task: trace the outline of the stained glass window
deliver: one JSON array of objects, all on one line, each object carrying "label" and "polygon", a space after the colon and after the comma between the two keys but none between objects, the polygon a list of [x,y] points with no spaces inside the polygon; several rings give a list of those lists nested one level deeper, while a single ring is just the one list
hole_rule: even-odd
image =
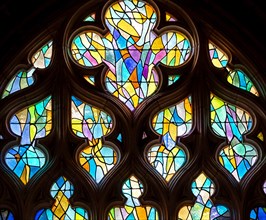
[{"label": "stained glass window", "polygon": [[215,190],[215,187],[211,179],[210,179],[203,173],[201,173],[193,182],[191,186],[191,189],[193,194],[196,198],[195,204],[191,207],[192,206],[188,206],[181,208],[178,214],[178,219],[186,220],[190,219],[194,220],[201,219],[207,220],[214,219],[231,219],[230,214],[230,212],[228,208],[222,205],[219,205],[215,206],[211,200],[210,198],[213,194]]},{"label": "stained glass window", "polygon": [[93,13],[91,14],[84,19],[84,21],[89,22],[94,22],[95,21],[96,13]]},{"label": "stained glass window", "polygon": [[46,160],[46,156],[40,145],[39,147],[36,140],[45,137],[50,133],[52,125],[52,112],[51,95],[45,99],[17,113],[11,118],[10,123],[10,127],[12,132],[16,135],[20,137],[19,143],[15,145],[10,147],[7,151],[5,155],[5,159],[6,164],[23,183],[27,184],[32,177],[45,165]]},{"label": "stained glass window", "polygon": [[109,68],[105,76],[105,86],[108,91],[128,106],[127,107],[133,111],[144,99],[154,94],[159,86],[159,75],[154,67],[157,64],[161,63],[168,66],[178,66],[186,62],[192,54],[192,46],[188,36],[179,31],[169,31],[158,36],[152,31],[157,22],[157,14],[153,7],[147,3],[140,1],[133,2],[129,0],[125,0],[112,4],[105,13],[105,23],[109,31],[104,37],[98,33],[91,30],[84,31],[73,38],[71,45],[71,50],[74,61],[81,66],[92,67],[105,63]]},{"label": "stained glass window", "polygon": [[[251,209],[250,216],[250,220],[261,220],[266,219],[266,207],[258,207],[254,208],[252,211]],[[262,188],[263,188],[263,191],[266,197],[266,181],[265,181]]]},{"label": "stained glass window", "polygon": [[86,210],[82,208],[78,207],[72,208],[69,201],[70,197],[72,196],[74,192],[74,188],[72,184],[64,177],[63,176],[58,178],[56,182],[52,185],[50,192],[52,197],[56,200],[55,201],[51,209],[42,209],[37,212],[35,216],[35,220],[49,220],[53,219],[74,220],[88,220],[88,214]]},{"label": "stained glass window", "polygon": [[44,69],[48,67],[51,61],[52,53],[52,41],[49,41],[49,42],[36,51],[34,55],[32,56],[31,61],[32,67],[31,67],[27,70],[22,69],[17,72],[7,84],[2,95],[2,99],[9,95],[18,91],[26,88],[30,86],[34,83],[35,79],[33,75],[36,69]]},{"label": "stained glass window", "polygon": [[256,88],[253,83],[243,70],[239,69],[231,69],[228,65],[229,59],[228,55],[215,45],[214,44],[210,42],[209,45],[209,51],[211,60],[214,66],[218,68],[226,68],[228,72],[228,74],[227,81],[234,86],[249,92],[257,96],[259,96],[258,92]]},{"label": "stained glass window", "polygon": [[110,210],[108,216],[108,220],[124,220],[128,219],[137,220],[155,220],[159,219],[159,215],[157,210],[153,207],[147,206],[142,206],[139,200],[140,196],[142,195],[144,190],[142,183],[134,176],[132,176],[128,179],[127,179],[122,188],[122,192],[123,194],[126,198],[126,202],[124,207],[115,207]]},{"label": "stained glass window", "polygon": [[255,147],[250,144],[244,142],[244,137],[242,136],[252,129],[252,119],[249,113],[238,107],[225,102],[216,96],[211,93],[211,123],[213,131],[218,135],[226,138],[228,143],[220,150],[219,155],[219,161],[225,169],[226,169],[234,176],[236,180],[240,181],[243,177],[254,164],[257,160],[258,155]]},{"label": "stained glass window", "polygon": [[112,120],[110,116],[104,112],[92,106],[88,105],[84,103],[80,100],[73,96],[72,97],[72,119],[71,123],[73,132],[78,136],[83,138],[87,138],[88,146],[85,146],[80,153],[79,158],[79,162],[81,166],[82,166],[98,184],[102,179],[113,167],[117,161],[117,154],[112,147],[105,146],[102,142],[102,137],[110,132],[112,127]]},{"label": "stained glass window", "polygon": [[177,138],[188,134],[191,129],[192,125],[192,116],[191,97],[188,97],[180,103],[170,107],[156,114],[152,121],[152,125],[154,129],[158,134],[162,135],[162,143],[163,144],[151,147],[148,151],[148,159],[151,164],[160,174],[168,182],[172,177],[184,164],[187,160],[187,156],[185,152],[182,147],[177,145]]},{"label": "stained glass window", "polygon": [[1,209],[0,212],[0,219],[3,220],[14,220],[14,216],[13,216],[12,212],[9,211],[4,209]]},{"label": "stained glass window", "polygon": [[173,21],[177,21],[177,20],[174,16],[167,12],[166,13],[166,21],[173,22]]},{"label": "stained glass window", "polygon": [[[234,34],[227,23],[215,27],[210,19],[215,10],[202,12],[205,4],[180,1],[117,0],[113,1],[93,0],[82,4],[79,0],[60,5],[60,13],[51,14],[49,22],[40,22],[41,33],[31,36],[26,30],[23,38],[14,37],[16,43],[25,41],[25,48],[15,52],[13,46],[7,52],[7,61],[11,63],[0,66],[0,219],[7,220],[19,219],[51,220],[55,219],[72,220],[90,219],[113,220],[144,220],[167,219],[189,220],[234,219],[266,219],[265,142],[266,128],[264,71],[256,62],[263,54],[256,57],[249,53],[252,48],[261,49],[247,41],[244,48],[235,48]],[[219,22],[227,21],[221,15]],[[240,34],[239,40],[244,41],[245,37]],[[34,33],[36,27],[29,25]],[[219,26],[227,29],[219,31]]]}]

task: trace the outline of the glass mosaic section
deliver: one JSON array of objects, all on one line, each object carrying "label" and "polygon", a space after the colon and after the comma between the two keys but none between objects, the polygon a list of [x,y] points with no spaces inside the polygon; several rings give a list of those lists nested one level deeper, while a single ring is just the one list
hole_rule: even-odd
[{"label": "glass mosaic section", "polygon": [[250,220],[265,220],[266,218],[266,207],[257,207],[259,208],[254,208],[250,213]]},{"label": "glass mosaic section", "polygon": [[7,152],[5,156],[5,160],[6,164],[23,183],[27,184],[32,177],[43,167],[46,161],[46,157],[44,153],[41,149],[36,142],[37,139],[43,138],[47,136],[50,132],[52,127],[52,110],[51,95],[45,99],[35,104],[28,107],[17,113],[11,118],[10,123],[10,129],[15,135],[19,137],[19,144],[11,147]]},{"label": "glass mosaic section", "polygon": [[109,212],[108,216],[108,220],[157,220],[159,219],[159,215],[157,210],[153,207],[149,206],[142,206],[139,200],[144,191],[142,183],[136,178],[136,177],[132,176],[130,178],[126,180],[122,188],[122,192],[124,196],[125,198],[126,196],[126,202],[124,207],[113,207]]},{"label": "glass mosaic section", "polygon": [[27,70],[22,69],[17,72],[11,79],[7,84],[1,96],[1,100],[2,99],[6,97],[11,94],[26,88],[32,85],[35,81],[33,74],[35,72],[36,68],[44,69],[48,67],[50,63],[52,55],[52,41],[50,41],[46,44],[35,53],[31,59],[33,66],[31,67]]},{"label": "glass mosaic section", "polygon": [[209,42],[209,52],[211,60],[214,66],[218,68],[226,68],[228,72],[227,81],[232,85],[236,87],[249,92],[257,96],[259,96],[259,94],[256,88],[253,83],[246,74],[245,72],[239,69],[235,69],[233,70],[231,69],[227,66],[229,59],[226,53],[224,52],[219,48],[215,45],[213,43]]},{"label": "glass mosaic section", "polygon": [[193,206],[185,206],[180,209],[178,213],[178,220],[204,220],[227,219],[232,219],[230,216],[230,212],[228,208],[226,206],[220,205],[215,206],[212,201],[211,197],[215,191],[215,187],[211,179],[207,177],[204,173],[202,173],[192,182],[191,189],[193,194],[196,198],[196,200]]},{"label": "glass mosaic section", "polygon": [[132,111],[146,98],[154,94],[159,85],[159,76],[154,66],[161,63],[167,66],[178,66],[186,62],[192,53],[192,47],[188,37],[184,34],[177,31],[167,32],[157,36],[153,30],[157,21],[157,14],[154,8],[144,1],[138,1],[122,0],[115,3],[108,7],[104,15],[106,26],[110,31],[103,37],[99,34],[90,30],[81,33],[74,37],[71,46],[71,53],[75,62],[84,67],[94,67],[104,62],[109,68],[105,77],[105,84],[108,91],[124,103]]},{"label": "glass mosaic section", "polygon": [[[254,208],[252,211],[251,209],[250,216],[250,220],[265,220],[266,218],[266,207],[258,207]],[[263,185],[263,190],[266,195],[266,180]]]},{"label": "glass mosaic section", "polygon": [[5,209],[0,209],[0,220],[14,220],[14,216],[13,216],[12,212],[9,211]]},{"label": "glass mosaic section", "polygon": [[177,20],[174,16],[167,12],[166,13],[166,21],[171,22],[177,21]]},{"label": "glass mosaic section", "polygon": [[91,85],[95,85],[95,77],[93,76],[86,76],[83,78],[91,84]]},{"label": "glass mosaic section", "polygon": [[219,161],[223,167],[229,171],[233,175],[237,181],[240,181],[243,177],[248,171],[255,163],[257,161],[258,155],[255,147],[250,144],[244,142],[243,135],[250,131],[252,127],[252,118],[248,112],[236,106],[223,101],[223,100],[212,94],[211,95],[211,104],[210,108],[211,118],[211,126],[213,131],[219,136],[226,138],[228,145],[222,148],[219,154]]},{"label": "glass mosaic section", "polygon": [[91,14],[84,19],[85,22],[94,22],[95,21],[96,13],[93,13]]},{"label": "glass mosaic section", "polygon": [[123,140],[122,135],[120,132],[118,136],[117,135],[117,140],[122,143]]},{"label": "glass mosaic section", "polygon": [[37,68],[44,69],[48,67],[51,61],[52,55],[52,49],[53,43],[54,42],[50,41],[48,43],[43,46],[32,56],[31,61],[34,67]]},{"label": "glass mosaic section", "polygon": [[88,214],[86,210],[82,208],[78,207],[72,208],[69,201],[70,197],[74,194],[74,186],[64,177],[59,177],[57,181],[52,185],[50,192],[51,196],[55,199],[55,201],[51,209],[42,209],[37,212],[35,216],[35,220],[68,220],[88,220]]},{"label": "glass mosaic section", "polygon": [[173,84],[177,81],[178,81],[178,80],[180,77],[180,75],[172,75],[168,77],[168,85],[172,85]]},{"label": "glass mosaic section", "polygon": [[220,68],[226,67],[229,60],[229,59],[226,53],[224,52],[219,48],[215,45],[213,43],[209,42],[209,51],[210,57],[212,62],[215,67]]},{"label": "glass mosaic section", "polygon": [[159,173],[166,181],[169,181],[178,170],[184,165],[187,160],[187,157],[185,152],[181,146],[177,145],[176,141],[177,137],[181,137],[188,134],[191,129],[192,125],[192,112],[191,97],[188,97],[179,103],[175,105],[165,109],[156,114],[152,120],[152,127],[158,134],[162,135],[162,144],[160,145],[154,146],[149,149],[147,157],[150,163]]},{"label": "glass mosaic section", "polygon": [[2,95],[2,99],[13,93],[14,93],[30,86],[34,83],[34,79],[33,74],[35,70],[35,68],[32,68],[27,71],[23,70],[20,70],[9,82],[4,90]]},{"label": "glass mosaic section", "polygon": [[262,141],[264,141],[264,136],[262,132],[261,132],[256,136]]},{"label": "glass mosaic section", "polygon": [[259,94],[256,88],[252,82],[242,70],[230,70],[228,67],[229,74],[227,78],[227,81],[231,84],[241,89],[249,92],[257,96],[259,96]]},{"label": "glass mosaic section", "polygon": [[98,183],[102,180],[107,173],[112,169],[117,162],[117,154],[113,148],[106,146],[102,144],[102,137],[110,133],[112,126],[112,118],[108,114],[93,106],[89,105],[85,103],[73,96],[72,97],[72,119],[71,123],[73,132],[79,137],[86,138],[88,142],[88,146],[82,149],[79,156],[79,163],[94,180]]}]

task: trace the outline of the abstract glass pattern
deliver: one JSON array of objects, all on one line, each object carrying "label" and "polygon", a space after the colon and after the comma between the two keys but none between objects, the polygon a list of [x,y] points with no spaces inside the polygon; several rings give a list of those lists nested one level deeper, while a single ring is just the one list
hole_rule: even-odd
[{"label": "abstract glass pattern", "polygon": [[112,126],[112,118],[106,113],[90,105],[86,104],[80,100],[73,96],[72,97],[72,119],[71,123],[73,132],[79,137],[86,138],[88,142],[88,146],[83,148],[79,156],[79,162],[81,165],[94,180],[98,183],[102,180],[105,175],[112,169],[117,162],[117,155],[114,149],[110,147],[106,146],[102,144],[102,137],[106,135],[111,132]]},{"label": "abstract glass pattern", "polygon": [[232,85],[236,87],[249,92],[257,96],[259,96],[259,94],[256,88],[253,83],[249,78],[243,70],[237,69],[231,70],[227,65],[229,60],[227,54],[217,47],[217,46],[210,42],[209,45],[209,51],[211,60],[214,66],[218,68],[226,68],[228,72],[227,81]]},{"label": "abstract glass pattern", "polygon": [[228,67],[227,69],[229,72],[229,74],[227,78],[227,81],[231,84],[239,88],[249,92],[257,96],[259,96],[259,94],[256,88],[252,82],[243,71],[238,69],[234,70],[230,70]]},{"label": "abstract glass pattern", "polygon": [[4,90],[2,95],[2,99],[15,92],[23,89],[28,87],[34,83],[34,79],[33,74],[35,70],[35,68],[30,68],[28,71],[24,70],[20,70],[9,82]]},{"label": "abstract glass pattern", "polygon": [[225,102],[213,94],[211,94],[211,104],[210,109],[212,130],[219,136],[226,138],[228,143],[219,153],[219,161],[225,169],[226,169],[234,176],[237,181],[240,181],[243,177],[254,164],[257,160],[258,156],[256,149],[250,144],[244,143],[243,139],[243,135],[250,131],[252,127],[252,119],[249,113],[241,109],[234,105]]},{"label": "abstract glass pattern", "polygon": [[93,76],[84,76],[84,79],[90,83],[91,85],[95,85],[95,77]]},{"label": "abstract glass pattern", "polygon": [[131,176],[130,178],[126,180],[122,188],[122,192],[123,194],[126,198],[127,199],[124,207],[113,207],[109,212],[108,216],[108,220],[155,220],[159,219],[159,214],[155,207],[147,206],[142,206],[139,200],[139,198],[143,193],[143,186],[141,182],[134,176]]},{"label": "abstract glass pattern", "polygon": [[120,132],[118,136],[117,135],[117,140],[122,143],[123,139],[122,138],[122,134]]},{"label": "abstract glass pattern", "polygon": [[0,220],[14,220],[14,216],[13,216],[12,212],[9,211],[5,209],[0,209]]},{"label": "abstract glass pattern", "polygon": [[178,170],[186,163],[187,157],[185,152],[182,147],[177,145],[176,142],[177,137],[181,137],[189,133],[191,129],[192,125],[192,112],[191,97],[188,97],[181,102],[175,105],[165,109],[154,116],[152,120],[152,126],[155,131],[162,136],[162,144],[158,146],[154,146],[149,149],[147,157],[152,166],[155,168],[166,181],[169,181]]},{"label": "abstract glass pattern", "polygon": [[265,220],[266,218],[266,207],[256,207],[258,208],[254,208],[250,213],[250,220]]},{"label": "abstract glass pattern", "polygon": [[209,42],[209,51],[210,57],[212,62],[215,67],[220,68],[226,67],[229,60],[229,59],[226,53],[225,53],[219,48],[215,45],[213,43]]},{"label": "abstract glass pattern", "polygon": [[193,194],[196,198],[195,204],[192,206],[185,206],[180,209],[178,213],[178,220],[204,220],[227,219],[231,219],[230,216],[230,212],[228,208],[222,205],[219,205],[215,206],[212,201],[211,198],[215,190],[215,187],[211,179],[207,177],[204,173],[201,173],[193,182],[191,186],[191,189]]},{"label": "abstract glass pattern", "polygon": [[93,13],[91,14],[84,19],[85,22],[94,22],[95,21],[96,13]]},{"label": "abstract glass pattern", "polygon": [[105,13],[105,23],[110,32],[103,37],[99,34],[90,30],[84,31],[73,38],[71,46],[71,52],[75,62],[82,66],[89,67],[97,66],[103,62],[109,67],[105,77],[105,84],[108,91],[124,103],[132,111],[146,98],[152,95],[157,89],[159,85],[159,75],[154,67],[160,63],[169,66],[178,66],[186,62],[192,53],[192,46],[187,36],[179,31],[170,31],[157,36],[153,30],[157,22],[157,14],[154,8],[144,1],[121,0],[108,7]]},{"label": "abstract glass pattern", "polygon": [[166,13],[166,21],[171,22],[177,21],[177,20],[174,16],[167,12]]},{"label": "abstract glass pattern", "polygon": [[177,80],[178,82],[178,80],[180,77],[180,75],[170,75],[168,78],[168,86],[174,84]]},{"label": "abstract glass pattern", "polygon": [[33,66],[26,70],[23,69],[18,71],[11,79],[3,91],[1,98],[3,99],[4,98],[11,94],[26,88],[32,85],[35,81],[33,74],[37,68],[43,69],[48,67],[50,63],[52,55],[52,41],[50,41],[42,47],[35,53],[31,59],[32,63]]},{"label": "abstract glass pattern", "polygon": [[37,212],[35,216],[35,220],[53,220],[51,219],[58,220],[88,220],[88,214],[86,210],[82,208],[78,207],[72,208],[69,201],[70,197],[73,195],[74,191],[74,187],[66,178],[61,176],[58,179],[52,186],[50,192],[51,196],[55,199],[55,201],[51,209],[42,209]]},{"label": "abstract glass pattern", "polygon": [[[254,208],[252,211],[251,209],[250,216],[250,220],[265,220],[266,218],[266,207],[258,207]],[[263,190],[266,195],[266,180],[263,185]]]},{"label": "abstract glass pattern", "polygon": [[6,164],[16,175],[26,185],[32,177],[43,167],[46,161],[46,157],[42,150],[38,146],[35,140],[46,137],[50,133],[52,125],[52,110],[51,95],[43,100],[33,105],[32,105],[17,113],[11,118],[10,123],[10,127],[12,132],[20,138],[19,144],[12,147],[8,150],[5,156],[5,160]]},{"label": "abstract glass pattern", "polygon": [[52,49],[53,43],[54,42],[50,41],[43,46],[32,56],[31,61],[34,67],[36,68],[43,69],[47,68],[50,64],[52,55]]},{"label": "abstract glass pattern", "polygon": [[261,132],[256,136],[262,141],[264,141],[264,137],[262,132]]}]

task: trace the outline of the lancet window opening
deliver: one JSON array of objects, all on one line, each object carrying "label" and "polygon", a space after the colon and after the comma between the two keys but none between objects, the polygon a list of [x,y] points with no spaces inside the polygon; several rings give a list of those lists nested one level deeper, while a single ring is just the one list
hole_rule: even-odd
[{"label": "lancet window opening", "polygon": [[208,32],[202,31],[192,16],[175,3],[167,4],[161,1],[137,0],[118,0],[111,2],[89,2],[67,17],[64,24],[52,26],[53,32],[35,40],[21,55],[28,57],[28,63],[11,63],[0,80],[0,104],[1,108],[0,119],[1,174],[0,219],[122,219],[185,219],[266,219],[265,188],[265,110],[261,104],[265,98],[265,86],[242,54],[238,64],[232,59],[240,53],[218,31]]}]

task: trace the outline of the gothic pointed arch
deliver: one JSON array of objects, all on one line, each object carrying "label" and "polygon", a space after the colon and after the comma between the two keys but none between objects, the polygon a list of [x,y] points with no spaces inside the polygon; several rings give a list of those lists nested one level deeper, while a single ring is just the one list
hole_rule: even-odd
[{"label": "gothic pointed arch", "polygon": [[[140,219],[242,219],[264,219],[266,203],[265,141],[266,129],[266,87],[263,45],[251,37],[242,24],[238,32],[227,25],[231,15],[223,12],[223,6],[218,3],[173,1],[149,0],[82,1],[73,3],[68,1],[56,9],[57,4],[49,1],[39,6],[36,15],[29,16],[33,24],[32,28],[15,26],[18,36],[8,32],[0,45],[7,52],[1,56],[0,91],[0,219]],[[10,45],[10,52],[4,42],[13,43],[16,38],[18,46]],[[23,28],[27,37],[19,35]],[[237,25],[239,21],[232,19],[232,25]],[[243,8],[254,4],[249,1]],[[37,13],[44,13],[42,20]]]}]

